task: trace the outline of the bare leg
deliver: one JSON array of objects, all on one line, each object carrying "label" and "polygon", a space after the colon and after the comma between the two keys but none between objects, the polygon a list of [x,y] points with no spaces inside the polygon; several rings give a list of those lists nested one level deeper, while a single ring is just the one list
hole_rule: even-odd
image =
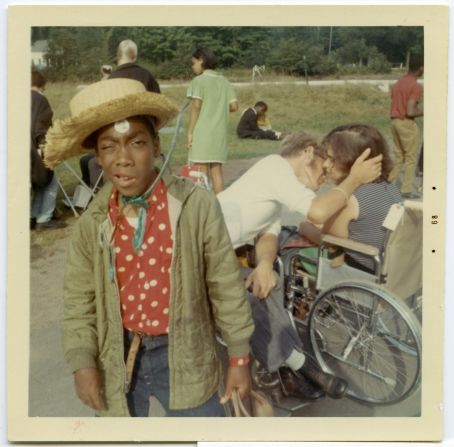
[{"label": "bare leg", "polygon": [[210,166],[210,175],[212,183],[213,189],[213,190],[216,194],[224,190],[224,181],[222,163],[211,163]]},{"label": "bare leg", "polygon": [[208,179],[209,177],[209,164],[207,163],[199,163],[195,162],[193,163],[200,171],[201,172],[205,174]]}]

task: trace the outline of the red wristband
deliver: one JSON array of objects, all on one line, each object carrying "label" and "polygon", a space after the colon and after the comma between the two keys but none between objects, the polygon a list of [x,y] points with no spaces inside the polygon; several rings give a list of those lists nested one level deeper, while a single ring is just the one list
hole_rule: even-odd
[{"label": "red wristband", "polygon": [[230,357],[229,360],[229,365],[232,366],[245,366],[249,363],[250,359],[249,355],[245,355],[247,356],[239,357]]}]

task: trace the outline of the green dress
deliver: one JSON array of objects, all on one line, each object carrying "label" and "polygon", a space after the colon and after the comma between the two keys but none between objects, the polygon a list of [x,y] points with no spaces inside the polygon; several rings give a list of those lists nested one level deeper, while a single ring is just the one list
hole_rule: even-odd
[{"label": "green dress", "polygon": [[202,103],[200,113],[193,132],[193,143],[189,155],[189,160],[193,162],[218,163],[224,163],[227,159],[227,139],[228,129],[229,103],[236,101],[235,93],[231,85],[225,77],[213,70],[205,70],[203,73],[195,77],[190,84],[187,91],[187,97],[193,99],[200,99]]}]

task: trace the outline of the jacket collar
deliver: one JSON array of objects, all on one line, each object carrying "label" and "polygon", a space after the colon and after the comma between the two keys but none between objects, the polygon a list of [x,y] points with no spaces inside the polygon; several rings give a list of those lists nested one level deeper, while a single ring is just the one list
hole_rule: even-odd
[{"label": "jacket collar", "polygon": [[[177,203],[181,206],[197,186],[190,181],[186,179],[179,178],[173,175],[169,175],[168,171],[163,174],[162,178],[168,190],[168,194],[172,197],[174,203]],[[111,182],[107,182],[97,194],[93,201],[90,205],[86,213],[92,216],[96,221],[101,222],[105,220],[107,215],[109,199],[112,193],[113,186]]]}]

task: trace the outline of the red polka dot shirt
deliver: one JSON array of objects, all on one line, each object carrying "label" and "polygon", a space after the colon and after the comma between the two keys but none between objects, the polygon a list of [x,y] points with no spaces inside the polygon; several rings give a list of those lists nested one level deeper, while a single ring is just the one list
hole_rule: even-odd
[{"label": "red polka dot shirt", "polygon": [[[162,335],[168,333],[170,292],[170,270],[173,251],[173,240],[168,209],[167,189],[162,179],[149,198],[144,241],[140,250],[136,253],[132,245],[135,229],[129,222],[127,218],[119,213],[118,198],[118,191],[114,190],[109,200],[109,213],[111,220],[116,226],[114,237],[116,274],[120,295],[121,312],[123,325],[126,330],[151,335]],[[246,366],[249,361],[249,355],[242,357],[230,357],[229,362],[230,366]]]},{"label": "red polka dot shirt", "polygon": [[162,179],[149,197],[144,240],[139,252],[135,252],[132,243],[135,230],[127,218],[119,213],[118,198],[118,191],[114,191],[110,199],[109,212],[112,222],[116,223],[116,229],[114,237],[116,274],[120,295],[121,313],[124,328],[131,331],[152,335],[162,335],[168,333],[170,288],[170,271],[173,249],[173,239],[168,209],[167,189]]}]

